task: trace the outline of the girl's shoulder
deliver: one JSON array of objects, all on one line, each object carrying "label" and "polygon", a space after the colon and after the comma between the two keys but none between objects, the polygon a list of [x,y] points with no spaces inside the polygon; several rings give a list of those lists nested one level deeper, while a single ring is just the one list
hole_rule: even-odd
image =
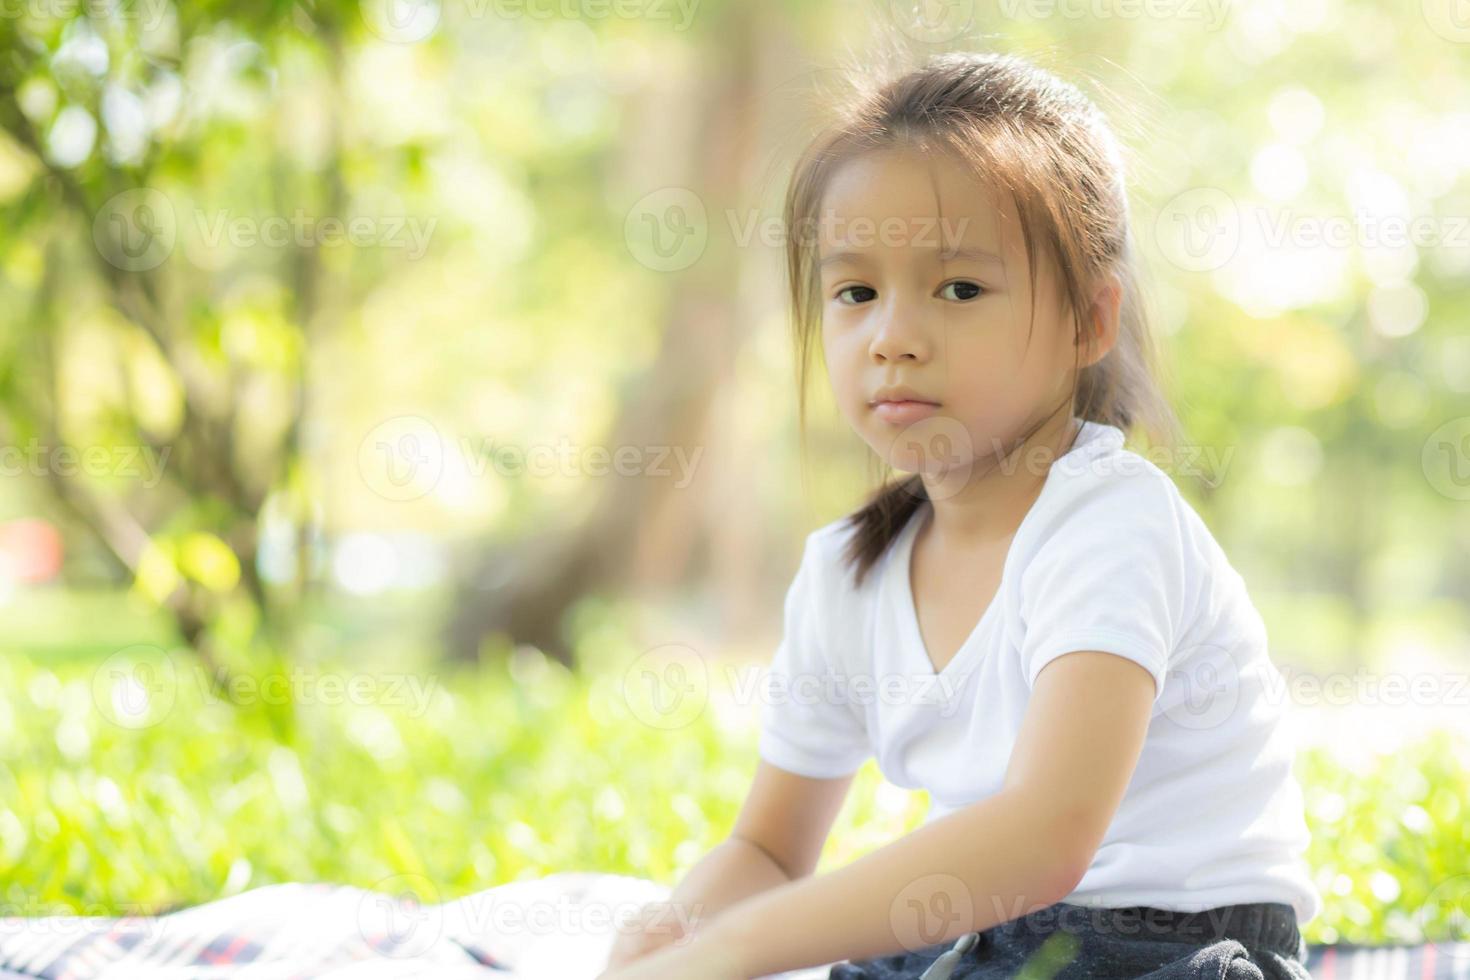
[{"label": "girl's shoulder", "polygon": [[1054,533],[1065,524],[1086,524],[1097,533],[1126,534],[1141,524],[1155,526],[1163,522],[1190,523],[1189,515],[1199,519],[1171,475],[1146,456],[1126,447],[1124,433],[1115,426],[1088,421],[1070,451],[1051,464],[1043,489],[1023,524],[1023,529],[1042,534]]},{"label": "girl's shoulder", "polygon": [[885,599],[884,585],[890,574],[889,566],[901,546],[902,536],[909,527],[905,525],[871,566],[860,583],[857,578],[857,564],[850,551],[859,530],[849,513],[821,526],[807,534],[802,561],[802,575],[805,579],[808,598],[822,605],[821,617],[833,631],[859,626],[867,621],[873,609]]},{"label": "girl's shoulder", "polygon": [[1126,562],[1129,566],[1164,568],[1184,580],[1195,597],[1221,588],[1237,589],[1244,584],[1202,516],[1184,495],[1174,477],[1155,462],[1154,457],[1173,468],[1172,459],[1183,458],[1179,450],[1145,455],[1125,447],[1123,433],[1115,427],[1090,423],[1094,428],[1090,442],[1057,460],[1038,499],[1018,530],[1008,561],[1020,578],[1045,578],[1048,569]]},{"label": "girl's shoulder", "polygon": [[847,593],[871,590],[881,574],[880,570],[887,558],[887,553],[873,566],[860,589],[855,585],[848,553],[858,529],[850,514],[846,514],[810,532],[806,542],[806,559],[814,565],[814,574],[821,580],[824,590],[830,593]]},{"label": "girl's shoulder", "polygon": [[1124,484],[1139,488],[1152,484],[1167,483],[1173,485],[1170,476],[1149,458],[1127,447],[1125,434],[1117,426],[1085,420],[1082,429],[1070,450],[1052,464],[1048,475],[1047,490],[1056,487],[1078,491],[1109,484]]}]

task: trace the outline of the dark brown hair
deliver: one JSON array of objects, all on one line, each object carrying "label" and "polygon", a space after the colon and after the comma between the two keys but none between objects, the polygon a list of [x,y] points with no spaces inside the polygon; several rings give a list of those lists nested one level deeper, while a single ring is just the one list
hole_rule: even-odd
[{"label": "dark brown hair", "polygon": [[[1117,274],[1123,287],[1119,334],[1113,347],[1098,361],[1073,373],[1072,413],[1082,419],[1145,432],[1154,444],[1168,446],[1177,440],[1180,427],[1163,389],[1129,221],[1122,148],[1097,106],[1076,87],[1017,55],[952,52],[933,56],[918,67],[869,82],[859,80],[837,116],[797,159],[786,193],[783,216],[787,230],[814,228],[827,184],[839,164],[870,150],[901,148],[952,154],[977,176],[993,179],[1020,214],[1031,282],[1035,284],[1038,260],[1049,261],[1057,272],[1063,306],[1081,340],[1080,312],[1089,309],[1092,286],[1108,273]],[[897,482],[886,478],[867,503],[846,519],[855,529],[845,556],[858,585],[928,496],[920,476],[912,473]],[[787,233],[786,267],[794,329],[802,455],[806,449],[806,382],[813,348],[820,342],[821,294],[815,235]],[[1025,432],[1007,452],[1021,448],[1055,413]]]}]

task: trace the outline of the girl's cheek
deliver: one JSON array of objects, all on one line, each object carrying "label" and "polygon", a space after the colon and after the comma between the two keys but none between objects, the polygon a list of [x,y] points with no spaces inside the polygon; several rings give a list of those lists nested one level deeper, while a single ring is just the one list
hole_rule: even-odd
[{"label": "girl's cheek", "polygon": [[865,342],[863,339],[860,325],[838,317],[831,317],[825,322],[823,335],[824,345],[834,358],[849,359],[853,357]]}]

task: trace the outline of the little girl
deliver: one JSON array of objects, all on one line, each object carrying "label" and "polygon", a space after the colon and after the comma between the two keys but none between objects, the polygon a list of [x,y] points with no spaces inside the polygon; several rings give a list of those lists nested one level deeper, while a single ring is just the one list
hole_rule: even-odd
[{"label": "little girl", "polygon": [[[818,332],[839,411],[881,460],[910,476],[885,486],[859,511],[811,533],[785,603],[785,627],[761,710],[758,772],[731,835],[615,945],[604,980],[751,978],[831,963],[831,978],[1012,978],[1022,970],[1056,978],[1308,978],[1299,928],[1322,903],[1301,857],[1309,838],[1265,630],[1240,576],[1165,471],[1124,446],[1125,433],[1140,427],[1166,447],[1179,428],[1161,393],[1140,295],[1118,142],[1094,104],[1074,87],[1015,56],[947,54],[864,95],[799,160],[787,194],[788,263],[801,379]],[[872,754],[891,783],[928,790],[934,805],[922,827],[839,870],[812,874],[856,769]]]}]

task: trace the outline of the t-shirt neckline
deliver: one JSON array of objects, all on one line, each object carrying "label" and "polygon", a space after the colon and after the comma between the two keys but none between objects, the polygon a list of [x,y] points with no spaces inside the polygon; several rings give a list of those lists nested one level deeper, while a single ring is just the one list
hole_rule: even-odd
[{"label": "t-shirt neckline", "polygon": [[1001,602],[1006,584],[1006,570],[1017,539],[1037,509],[1057,464],[1088,446],[1092,446],[1117,428],[1082,419],[1082,426],[1069,450],[1051,464],[1041,490],[1019,524],[1008,546],[996,592],[970,632],[944,667],[936,671],[920,629],[911,583],[911,567],[914,542],[931,506],[927,501],[917,508],[902,530],[886,575],[894,592],[905,640],[906,657],[915,661],[915,668],[925,677],[945,678],[954,676],[960,666],[985,646],[979,641]]}]

